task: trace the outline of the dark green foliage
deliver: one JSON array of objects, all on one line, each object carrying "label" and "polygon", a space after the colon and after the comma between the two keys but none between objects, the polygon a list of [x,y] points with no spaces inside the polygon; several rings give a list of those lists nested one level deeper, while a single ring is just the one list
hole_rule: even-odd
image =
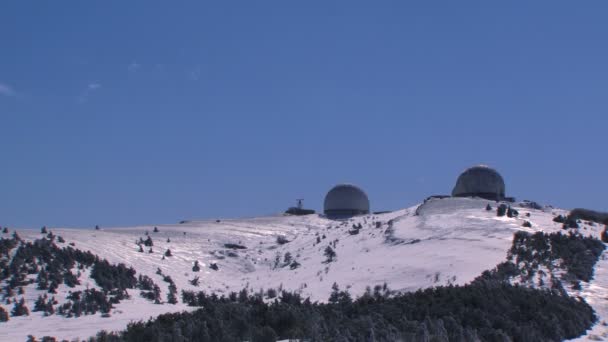
[{"label": "dark green foliage", "polygon": [[137,288],[144,290],[152,290],[155,283],[154,282],[151,278],[145,275],[139,275],[137,284]]},{"label": "dark green foliage", "polygon": [[159,231],[160,230],[156,227],[154,227],[153,231],[154,233],[158,233]]},{"label": "dark green foliage", "polygon": [[489,204],[488,203],[485,209],[486,211],[490,211],[493,210],[492,206]]},{"label": "dark green foliage", "polygon": [[[515,233],[512,246],[508,253],[508,261],[500,264],[492,271],[486,271],[477,280],[507,281],[513,277],[524,275],[531,278],[541,264],[550,270],[554,268],[556,263],[560,263],[559,267],[567,272],[561,277],[567,281],[573,281],[580,280],[588,282],[593,276],[593,269],[604,249],[604,244],[597,239],[583,236],[579,234],[569,234],[553,233],[549,234],[541,232],[531,234],[522,231]],[[522,270],[515,265],[524,265]]]},{"label": "dark green foliage", "polygon": [[189,280],[189,283],[194,286],[197,286],[198,288],[200,281],[200,277],[197,276],[195,277],[191,280]]},{"label": "dark green foliage", "polygon": [[276,289],[272,288],[271,288],[267,290],[267,297],[271,299],[276,298],[277,294],[277,293]]},{"label": "dark green foliage", "polygon": [[502,283],[477,282],[473,285],[441,287],[403,294],[393,297],[367,294],[354,301],[339,291],[336,284],[331,302],[327,304],[312,303],[295,293],[284,292],[273,303],[267,304],[257,295],[249,296],[245,290],[225,297],[182,291],[183,302],[202,307],[196,311],[161,315],[157,319],[146,322],[131,323],[125,331],[119,334],[103,333],[104,339],[98,337],[96,341],[157,341],[174,340],[177,335],[188,341],[274,341],[278,339],[298,338],[313,341],[423,341],[501,341],[505,340],[522,341],[557,341],[577,337],[590,327],[596,319],[590,306],[582,301],[565,296],[555,291],[529,289]]},{"label": "dark green foliage", "polygon": [[9,315],[7,311],[1,306],[0,307],[0,322],[5,322],[9,320]]},{"label": "dark green foliage", "polygon": [[172,255],[172,253],[170,249],[167,249],[165,253],[163,254],[167,257],[171,257]]},{"label": "dark green foliage", "polygon": [[2,229],[2,233],[7,234],[9,231],[7,227],[5,227]]},{"label": "dark green foliage", "polygon": [[332,248],[331,246],[327,246],[324,251],[324,255],[326,258],[325,263],[329,263],[334,261],[336,257],[336,253]]},{"label": "dark green foliage", "polygon": [[511,218],[516,217],[520,214],[519,213],[518,211],[514,209],[509,206],[507,210],[507,217]]},{"label": "dark green foliage", "polygon": [[160,297],[161,292],[159,286],[154,283],[152,279],[147,276],[140,275],[138,281],[137,287],[143,291],[140,292],[140,296],[151,301],[154,301],[155,304],[161,304]]},{"label": "dark green foliage", "polygon": [[563,223],[567,220],[566,219],[564,216],[560,215],[559,215],[553,218],[553,222],[559,223]]},{"label": "dark green foliage", "polygon": [[532,224],[528,221],[527,220],[523,222],[522,226],[524,227],[531,228],[532,226]]},{"label": "dark green foliage", "polygon": [[337,304],[348,305],[352,303],[352,299],[349,293],[345,291],[340,291],[337,283],[332,284],[332,292],[329,297],[328,302],[332,304]]},{"label": "dark green foliage", "polygon": [[577,208],[570,212],[569,216],[576,220],[580,219],[597,223],[602,224],[608,224],[608,213],[595,211],[587,209]]},{"label": "dark green foliage", "polygon": [[217,271],[219,270],[219,266],[215,263],[210,263],[210,266],[209,267],[214,270]]},{"label": "dark green foliage", "polygon": [[79,317],[83,315],[90,315],[95,314],[99,311],[102,313],[109,313],[112,307],[112,300],[107,297],[105,293],[97,290],[93,288],[94,289],[87,289],[83,291],[78,291],[70,293],[67,297],[68,301],[60,306],[57,311],[57,314],[68,317]]},{"label": "dark green foliage", "polygon": [[572,228],[579,229],[578,220],[577,216],[569,215],[565,217],[561,215],[557,215],[553,220],[554,222],[563,224],[563,229],[567,229]]},{"label": "dark green foliage", "polygon": [[350,235],[355,235],[359,234],[359,232],[363,227],[361,223],[357,223],[359,224],[353,224],[351,229],[348,231]]},{"label": "dark green foliage", "polygon": [[124,290],[128,288],[134,288],[137,283],[137,279],[135,278],[136,270],[121,263],[117,265],[112,265],[106,260],[98,260],[93,266],[91,273],[91,276],[104,291],[108,291],[115,289]]},{"label": "dark green foliage", "polygon": [[497,208],[497,216],[501,217],[506,215],[508,209],[507,205],[503,204],[500,204]]},{"label": "dark green foliage", "polygon": [[96,225],[95,228],[95,230],[99,230],[100,229],[99,225]]},{"label": "dark green foliage", "polygon": [[145,241],[144,240],[144,245],[149,247],[153,246],[153,242],[150,236],[149,235]]},{"label": "dark green foliage", "polygon": [[248,248],[242,245],[231,243],[228,243],[224,244],[225,249],[226,248],[233,249],[245,249]]},{"label": "dark green foliage", "polygon": [[173,282],[169,284],[169,292],[167,298],[168,303],[172,304],[176,304],[177,302],[177,288],[176,286]]},{"label": "dark green foliage", "polygon": [[[127,268],[124,264],[114,265],[105,260],[101,260],[90,252],[83,252],[70,246],[61,248],[55,244],[52,237],[39,239],[32,242],[23,242],[16,235],[10,240],[4,239],[0,240],[0,253],[4,253],[17,247],[8,264],[3,267],[0,276],[4,279],[8,278],[6,295],[14,295],[12,289],[27,285],[31,282],[25,277],[29,274],[37,274],[34,282],[39,290],[48,290],[48,293],[56,293],[60,284],[64,284],[70,288],[80,284],[77,275],[71,272],[73,268],[83,269],[87,267],[91,267],[91,277],[104,291],[89,290],[73,293],[69,303],[57,308],[53,307],[57,304],[54,298],[49,299],[46,295],[39,297],[35,304],[34,311],[42,311],[46,315],[51,315],[57,311],[61,314],[71,317],[100,311],[105,313],[109,312],[111,305],[127,297],[126,289],[134,287],[136,283],[135,272],[132,268]],[[14,312],[18,314],[24,315],[27,308],[19,302],[15,302]]]},{"label": "dark green foliage", "polygon": [[11,311],[11,315],[14,316],[29,316],[29,310],[25,304],[25,300],[22,297],[19,301],[15,301],[13,308]]},{"label": "dark green foliage", "polygon": [[278,235],[276,239],[277,244],[282,245],[287,243],[290,241],[283,235]]},{"label": "dark green foliage", "polygon": [[37,312],[40,311],[44,312],[46,316],[51,315],[55,312],[53,304],[57,304],[57,303],[54,298],[48,299],[47,295],[45,294],[38,297],[34,304],[33,312]]},{"label": "dark green foliage", "polygon": [[63,278],[64,278],[64,282],[67,286],[72,288],[76,286],[76,285],[80,285],[80,283],[78,279],[70,270],[65,270]]},{"label": "dark green foliage", "polygon": [[564,224],[563,222],[563,227],[564,229],[568,229],[571,228],[576,229],[580,228],[580,227],[577,221],[578,221],[575,217],[569,216],[567,217],[566,218]]},{"label": "dark green foliage", "polygon": [[607,224],[601,234],[601,241],[605,243],[608,243],[608,226]]},{"label": "dark green foliage", "polygon": [[193,272],[199,272],[200,270],[200,266],[198,261],[195,261],[193,266],[192,269]]},{"label": "dark green foliage", "polygon": [[260,329],[255,329],[252,335],[252,342],[276,342],[277,340],[277,336],[276,332],[272,328],[268,326],[265,326]]}]

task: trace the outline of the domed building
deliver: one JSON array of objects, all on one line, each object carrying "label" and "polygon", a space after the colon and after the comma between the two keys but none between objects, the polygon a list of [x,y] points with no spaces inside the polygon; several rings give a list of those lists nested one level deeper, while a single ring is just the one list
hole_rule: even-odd
[{"label": "domed building", "polygon": [[505,200],[505,184],[501,175],[495,170],[485,165],[479,165],[466,169],[458,178],[456,184],[452,192],[452,196],[457,197],[479,197],[491,200]]},{"label": "domed building", "polygon": [[324,204],[324,214],[330,218],[346,218],[358,215],[368,214],[370,210],[370,205],[369,200],[365,192],[356,186],[349,184],[339,184],[332,188],[325,197]]}]

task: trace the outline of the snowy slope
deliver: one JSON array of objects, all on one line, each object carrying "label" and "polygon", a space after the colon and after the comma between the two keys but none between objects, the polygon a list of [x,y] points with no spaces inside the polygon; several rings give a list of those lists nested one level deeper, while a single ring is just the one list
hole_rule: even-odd
[{"label": "snowy slope", "polygon": [[[495,202],[478,199],[448,198],[430,200],[421,205],[385,214],[361,216],[347,221],[331,221],[317,215],[266,217],[262,218],[191,222],[182,224],[158,226],[159,232],[153,233],[153,226],[126,227],[96,230],[51,228],[52,232],[82,250],[88,250],[113,263],[123,263],[133,266],[139,274],[148,275],[159,285],[166,299],[167,285],[156,272],[158,268],[175,281],[179,292],[186,290],[226,293],[247,288],[254,292],[272,288],[294,290],[316,301],[327,301],[334,282],[354,296],[361,296],[367,286],[387,284],[391,290],[411,291],[421,288],[450,284],[465,284],[505,260],[514,233],[518,230],[554,232],[561,231],[561,225],[552,221],[554,215],[566,212],[549,208],[543,210],[515,207],[519,212],[519,218],[496,217],[496,210],[485,211],[486,204],[496,207]],[[11,317],[10,321],[0,324],[0,341],[23,341],[29,333],[38,337],[49,335],[67,339],[87,337],[102,329],[121,330],[132,320],[146,319],[164,312],[188,310],[182,303],[156,305],[139,297],[139,290],[132,290],[132,299],[117,304],[109,319],[97,315],[69,318],[54,315],[44,318],[38,311],[27,317]],[[608,260],[601,260],[597,267],[595,279],[589,284],[583,283],[580,293],[596,310],[601,320],[608,319]],[[153,253],[140,253],[136,241],[146,237],[146,231],[154,241]],[[31,284],[24,292],[30,311],[39,292]],[[330,244],[338,256],[333,262],[325,263],[324,251]],[[598,237],[603,227],[584,225],[580,231]],[[40,231],[22,230],[18,233],[25,239],[32,240],[41,237]],[[599,323],[587,338],[608,333],[608,329]],[[300,264],[293,270],[284,260],[287,252]],[[195,276],[200,276],[200,284],[197,288],[188,282]],[[56,297],[66,296],[68,289],[61,286]],[[201,272],[192,272],[194,261],[200,262]],[[224,244],[234,244],[247,247],[243,249],[227,248]],[[282,244],[277,243],[277,236],[283,236],[290,242]],[[521,227],[525,219],[532,223],[532,228]],[[163,254],[169,248],[173,256],[162,259]],[[217,263],[219,270],[208,268],[213,263]],[[81,276],[85,287],[87,274]],[[96,286],[90,278],[88,286]],[[8,312],[11,308],[1,303]]]}]

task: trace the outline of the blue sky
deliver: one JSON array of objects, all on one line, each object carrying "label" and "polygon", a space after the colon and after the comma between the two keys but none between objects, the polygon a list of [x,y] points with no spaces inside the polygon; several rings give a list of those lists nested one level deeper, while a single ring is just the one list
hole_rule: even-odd
[{"label": "blue sky", "polygon": [[162,1],[3,1],[0,10],[0,225],[12,227],[122,225],[171,223],[183,219],[254,216],[277,213],[304,197],[306,206],[321,210],[324,195],[335,183],[352,182],[368,191],[373,211],[410,207],[430,194],[449,194],[460,171],[479,162],[495,166],[506,178],[508,195],[558,206],[608,210],[606,172],[608,89],[607,1],[572,2],[566,1],[501,2],[497,1]]}]

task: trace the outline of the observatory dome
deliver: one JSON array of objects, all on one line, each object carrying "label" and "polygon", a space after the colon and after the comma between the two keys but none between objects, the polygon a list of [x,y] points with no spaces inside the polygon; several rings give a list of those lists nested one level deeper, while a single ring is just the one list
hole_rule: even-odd
[{"label": "observatory dome", "polygon": [[370,207],[369,200],[365,192],[356,186],[348,184],[340,184],[333,187],[327,194],[324,201],[324,212],[326,216],[333,218],[345,218],[369,213]]},{"label": "observatory dome", "polygon": [[479,165],[466,169],[458,178],[456,184],[452,192],[452,196],[459,197],[479,197],[492,200],[503,200],[505,197],[505,184],[501,175],[495,170],[485,165]]}]

